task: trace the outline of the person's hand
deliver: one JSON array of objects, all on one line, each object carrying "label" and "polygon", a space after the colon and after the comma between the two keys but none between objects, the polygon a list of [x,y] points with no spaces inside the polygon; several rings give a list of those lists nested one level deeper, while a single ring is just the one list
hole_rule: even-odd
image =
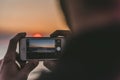
[{"label": "person's hand", "polygon": [[[20,33],[18,34],[13,38],[10,40],[9,46],[7,52],[5,56],[1,61],[0,59],[0,80],[27,80],[27,78],[30,72],[38,65],[38,61],[34,60],[28,61],[28,63],[24,62],[20,62],[20,60],[17,61],[16,58],[17,54],[16,51],[17,43],[21,38],[25,37],[26,33]],[[16,64],[16,60],[19,64],[19,65]]]},{"label": "person's hand", "polygon": [[45,60],[43,63],[43,65],[47,68],[52,71],[56,70],[58,62],[57,60]]},{"label": "person's hand", "polygon": [[[71,33],[71,31],[69,30],[58,30],[54,31],[51,35],[50,33],[50,37],[55,38],[59,36],[64,36],[65,39],[70,37]],[[46,67],[50,70],[52,71],[56,70],[57,66],[59,62],[58,60],[45,60],[43,63],[45,67]]]}]

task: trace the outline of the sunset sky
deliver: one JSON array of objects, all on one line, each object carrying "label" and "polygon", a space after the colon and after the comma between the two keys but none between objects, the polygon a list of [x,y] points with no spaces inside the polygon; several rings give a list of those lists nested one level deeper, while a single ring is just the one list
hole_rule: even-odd
[{"label": "sunset sky", "polygon": [[58,0],[0,0],[0,54],[1,52],[0,58],[3,57],[3,53],[5,54],[6,49],[9,41],[11,37],[13,37],[16,33],[23,32],[28,32],[26,33],[30,36],[35,33],[39,33],[43,35],[43,36],[47,36],[54,31],[58,29],[68,29],[66,23],[65,23],[63,15],[58,4]]},{"label": "sunset sky", "polygon": [[16,33],[23,31],[21,32],[25,32],[32,33],[39,32],[45,35],[46,35],[50,32],[54,31],[56,29],[66,29],[66,25],[65,24],[63,19],[62,21],[61,12],[59,9],[58,5],[55,3],[59,0],[0,0],[0,32],[9,32],[14,33],[18,32]]}]

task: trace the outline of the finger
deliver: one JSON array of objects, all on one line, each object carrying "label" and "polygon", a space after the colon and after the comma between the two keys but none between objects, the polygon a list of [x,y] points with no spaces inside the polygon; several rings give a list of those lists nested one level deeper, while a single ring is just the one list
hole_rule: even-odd
[{"label": "finger", "polygon": [[19,55],[16,51],[16,60],[19,64],[22,69],[26,64],[26,61],[22,61],[20,58],[20,53]]},{"label": "finger", "polygon": [[20,79],[21,80],[23,80],[28,77],[29,73],[38,65],[38,61],[36,60],[32,60],[34,61],[29,61],[25,66],[19,73],[18,76]]},{"label": "finger", "polygon": [[57,30],[51,34],[50,37],[55,37],[62,36],[66,37],[70,36],[71,32],[68,30]]},{"label": "finger", "polygon": [[2,65],[3,59],[1,59],[0,62],[0,67]]},{"label": "finger", "polygon": [[15,37],[11,39],[9,44],[7,52],[4,58],[5,62],[8,61],[12,61],[13,60],[14,61],[16,57],[16,51],[17,43],[21,38],[25,37],[26,33],[20,33],[15,36]]},{"label": "finger", "polygon": [[52,71],[54,71],[56,69],[58,62],[55,60],[50,61],[46,60],[43,62],[43,65]]},{"label": "finger", "polygon": [[0,61],[0,65],[2,62],[2,58]]}]

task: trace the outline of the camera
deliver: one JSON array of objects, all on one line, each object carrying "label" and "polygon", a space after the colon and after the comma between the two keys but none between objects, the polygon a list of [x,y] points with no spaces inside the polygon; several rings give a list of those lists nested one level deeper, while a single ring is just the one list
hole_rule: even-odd
[{"label": "camera", "polygon": [[19,42],[19,48],[20,56],[21,60],[26,60],[33,59],[44,60],[48,59],[46,60],[54,60],[59,58],[63,51],[64,44],[65,40],[64,37],[51,37],[53,38],[49,37],[25,37],[27,38],[22,38]]},{"label": "camera", "polygon": [[50,37],[28,37],[22,38],[19,42],[19,51],[21,60],[25,61],[26,60],[34,59],[43,60],[55,60],[59,59],[60,56],[63,55],[64,46],[66,42],[66,39],[69,38],[70,34],[71,36],[71,32],[68,30],[57,30],[50,34]]}]

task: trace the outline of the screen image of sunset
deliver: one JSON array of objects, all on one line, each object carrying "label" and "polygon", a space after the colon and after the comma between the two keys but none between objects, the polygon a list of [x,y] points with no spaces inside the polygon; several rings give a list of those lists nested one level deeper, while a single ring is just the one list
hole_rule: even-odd
[{"label": "screen image of sunset", "polygon": [[35,53],[54,53],[55,51],[55,40],[53,39],[41,39],[43,40],[39,39],[41,40],[29,39],[28,44],[29,44],[28,48],[28,52],[32,53],[30,52]]},{"label": "screen image of sunset", "polygon": [[29,40],[29,47],[37,47],[50,48],[54,48],[55,46],[55,40],[54,39],[50,39],[38,40],[31,40],[33,39]]},{"label": "screen image of sunset", "polygon": [[[6,53],[7,51],[8,46],[10,39],[14,37],[17,33],[24,32],[26,32],[28,37],[30,37],[34,36],[34,34],[38,33],[42,35],[43,37],[45,36],[49,36],[50,34],[56,30],[68,30],[68,28],[64,19],[64,17],[59,5],[59,1],[57,0],[0,0],[0,59],[2,59]],[[37,76],[32,76],[32,78],[28,79],[34,80],[33,77],[35,77]],[[18,48],[17,51],[19,51]]]}]

